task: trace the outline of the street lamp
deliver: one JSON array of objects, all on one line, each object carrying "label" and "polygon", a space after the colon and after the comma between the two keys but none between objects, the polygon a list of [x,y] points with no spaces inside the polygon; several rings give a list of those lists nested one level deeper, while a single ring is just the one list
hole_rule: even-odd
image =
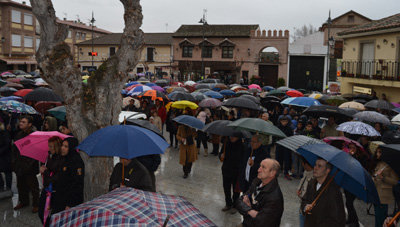
[{"label": "street lamp", "polygon": [[201,53],[201,76],[204,76],[205,78],[204,71],[204,58],[203,54],[204,50],[205,32],[204,28],[206,24],[207,26],[208,24],[206,20],[206,14],[207,10],[205,8],[203,11],[203,16],[200,20],[199,23],[203,25],[202,28],[202,38]]},{"label": "street lamp", "polygon": [[331,44],[334,45],[334,41],[333,37],[331,37],[330,33],[330,29],[332,22],[330,14],[331,14],[330,9],[329,12],[329,16],[326,23],[327,23],[328,33],[327,38],[328,36],[327,45],[327,67],[326,78],[323,80],[325,81],[323,90],[324,89],[328,83],[329,78],[330,64],[330,52]]},{"label": "street lamp", "polygon": [[94,18],[94,14],[92,10],[92,17],[90,21],[92,30],[92,43],[91,41],[92,47],[92,70],[94,70],[94,58],[93,54],[94,50],[94,24],[96,20]]}]

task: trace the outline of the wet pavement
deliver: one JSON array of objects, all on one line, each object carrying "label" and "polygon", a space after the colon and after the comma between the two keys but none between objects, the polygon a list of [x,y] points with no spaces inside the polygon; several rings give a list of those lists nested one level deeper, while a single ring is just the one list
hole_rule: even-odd
[{"label": "wet pavement", "polygon": [[[202,151],[193,166],[192,172],[187,179],[183,179],[183,174],[182,167],[179,163],[179,150],[173,148],[168,150],[162,157],[162,162],[159,169],[156,173],[157,187],[157,191],[167,194],[183,196],[189,201],[217,225],[226,227],[235,226],[241,222],[241,217],[238,213],[234,214],[221,211],[225,204],[222,183],[221,164],[217,157],[210,155],[204,158]],[[3,200],[0,192],[0,226],[42,226],[37,214],[31,214],[31,207],[27,207],[16,212],[12,210],[13,204],[17,203],[17,197],[14,177],[14,182],[13,189],[14,195],[13,199],[9,198],[3,198]],[[284,196],[284,212],[281,225],[285,227],[298,226],[298,217],[299,201],[296,194],[296,190],[299,180],[288,181],[281,175],[279,178],[279,183]],[[363,202],[356,199],[355,206],[362,226],[374,226],[374,217],[366,214],[367,205]]]}]

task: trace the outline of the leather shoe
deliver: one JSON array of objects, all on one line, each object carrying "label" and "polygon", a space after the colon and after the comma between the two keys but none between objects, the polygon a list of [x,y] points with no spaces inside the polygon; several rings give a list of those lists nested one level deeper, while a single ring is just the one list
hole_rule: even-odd
[{"label": "leather shoe", "polygon": [[21,203],[18,203],[20,204],[16,204],[18,205],[13,208],[14,210],[18,210],[26,206],[27,205],[25,205]]},{"label": "leather shoe", "polygon": [[38,211],[38,207],[33,207],[32,209],[32,213],[37,213]]},{"label": "leather shoe", "polygon": [[225,207],[221,209],[224,213],[225,212],[231,209],[233,207],[227,206],[225,206]]}]

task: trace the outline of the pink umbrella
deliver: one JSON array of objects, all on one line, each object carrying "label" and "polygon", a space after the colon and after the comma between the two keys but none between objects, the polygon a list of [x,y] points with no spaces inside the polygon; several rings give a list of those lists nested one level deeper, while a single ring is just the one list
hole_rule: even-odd
[{"label": "pink umbrella", "polygon": [[47,158],[49,149],[48,148],[48,139],[54,136],[58,136],[62,139],[64,139],[71,136],[63,134],[59,132],[55,131],[36,131],[25,137],[19,140],[15,141],[15,144],[19,150],[21,154],[21,155],[26,156],[39,161],[43,163],[45,163]]},{"label": "pink umbrella", "polygon": [[400,103],[392,102],[392,103],[396,108],[400,107]]},{"label": "pink umbrella", "polygon": [[152,89],[162,92],[166,92],[165,91],[162,87],[158,86],[151,86]]},{"label": "pink umbrella", "polygon": [[262,90],[260,86],[256,84],[252,84],[247,87],[250,89],[256,89],[260,91],[261,93]]},{"label": "pink umbrella", "polygon": [[[44,210],[44,215],[43,219],[44,225],[42,226],[46,226],[46,223],[47,219],[49,216],[51,212],[51,200],[52,188],[52,184],[51,182],[48,188],[46,188],[46,198]],[[52,176],[52,173],[51,174]]]},{"label": "pink umbrella", "polygon": [[360,151],[365,152],[366,152],[363,147],[359,142],[355,141],[343,136],[338,136],[340,137],[326,137],[322,140],[325,142],[329,144],[330,144],[334,141],[342,141],[344,144],[344,148],[343,150],[348,153],[349,152],[349,148],[348,147],[351,143],[355,145]]}]

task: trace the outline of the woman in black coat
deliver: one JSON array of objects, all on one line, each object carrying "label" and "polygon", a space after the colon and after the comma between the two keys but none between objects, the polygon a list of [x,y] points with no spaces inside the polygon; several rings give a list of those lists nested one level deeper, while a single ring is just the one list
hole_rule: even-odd
[{"label": "woman in black coat", "polygon": [[80,155],[76,150],[76,146],[78,145],[78,141],[75,137],[71,137],[64,139],[61,149],[61,155],[64,159],[58,178],[57,189],[55,201],[54,213],[56,213],[75,206],[80,204],[83,202],[84,176],[85,171],[84,167],[84,163]]}]

